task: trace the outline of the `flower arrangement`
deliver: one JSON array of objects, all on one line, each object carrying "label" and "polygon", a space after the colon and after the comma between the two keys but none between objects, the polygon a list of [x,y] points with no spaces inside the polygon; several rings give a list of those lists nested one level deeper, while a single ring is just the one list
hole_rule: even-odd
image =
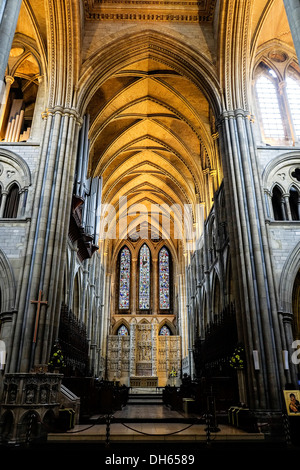
[{"label": "flower arrangement", "polygon": [[242,345],[238,345],[235,349],[229,361],[230,366],[235,369],[239,369],[240,370],[245,368],[245,358],[244,349]]},{"label": "flower arrangement", "polygon": [[60,347],[58,344],[55,344],[53,348],[52,355],[48,364],[50,370],[60,369],[64,367],[65,367],[64,359],[61,348]]}]

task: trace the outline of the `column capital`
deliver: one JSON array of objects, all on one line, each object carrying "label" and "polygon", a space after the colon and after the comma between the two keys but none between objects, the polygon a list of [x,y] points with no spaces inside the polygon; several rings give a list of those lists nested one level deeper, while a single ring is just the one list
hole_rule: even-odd
[{"label": "column capital", "polygon": [[11,84],[14,82],[14,77],[9,75],[6,75],[5,78],[5,82]]}]

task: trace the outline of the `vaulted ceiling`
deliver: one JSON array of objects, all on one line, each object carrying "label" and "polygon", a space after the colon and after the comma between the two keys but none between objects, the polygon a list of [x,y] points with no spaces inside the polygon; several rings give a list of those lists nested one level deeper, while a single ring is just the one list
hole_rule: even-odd
[{"label": "vaulted ceiling", "polygon": [[[111,204],[116,210],[118,231],[120,217],[124,215],[124,208],[120,210],[119,201],[125,197],[134,214],[129,217],[134,231],[138,223],[147,226],[150,222],[149,217],[154,205],[164,206],[166,218],[171,217],[171,232],[185,204],[193,207],[192,222],[195,222],[195,206],[197,202],[206,202],[206,215],[212,204],[212,192],[221,183],[222,173],[216,145],[213,112],[207,96],[199,83],[177,67],[172,67],[172,60],[164,61],[161,54],[154,55],[150,53],[124,61],[124,67],[112,67],[112,73],[105,72],[89,99],[85,110],[90,116],[90,149],[89,176],[103,176],[103,203]],[[75,36],[77,72],[74,82],[80,91],[82,76],[94,73],[94,60],[110,42],[120,40],[120,44],[139,30],[158,32],[165,37],[165,43],[174,38],[193,54],[198,52],[220,82],[220,91],[222,86],[221,58],[225,47],[221,42],[227,38],[222,32],[231,30],[229,24],[233,17],[229,9],[240,3],[229,0],[202,0],[198,2],[189,2],[174,0],[167,2],[147,2],[115,0],[87,0],[79,2],[66,2],[68,6],[76,4],[76,10],[70,18],[80,24]],[[49,84],[50,67],[49,5],[40,0],[24,0],[16,32],[14,47],[25,44],[25,52],[29,54],[19,70],[20,76],[34,71],[34,80],[41,72]],[[256,52],[275,39],[278,43],[293,48],[292,41],[282,0],[252,0],[249,22],[249,54],[253,64]],[[155,231],[161,237],[164,232],[163,216],[157,216],[154,222]],[[16,63],[16,57],[10,56],[10,70]],[[179,58],[182,53],[180,48],[173,51]],[[171,241],[176,250],[178,241],[173,237]],[[244,0],[243,6],[250,5]]]},{"label": "vaulted ceiling", "polygon": [[[209,166],[209,150],[212,142],[209,104],[200,89],[188,79],[173,69],[158,61],[151,58],[144,58],[133,62],[106,80],[96,92],[87,110],[90,115],[90,175],[103,177],[103,204],[112,204],[117,214],[117,231],[119,226],[119,217],[124,217],[124,208],[119,208],[120,200],[126,198],[128,210],[129,234],[149,224],[156,237],[166,237],[167,218],[171,220],[170,232],[174,245],[174,231],[179,230],[180,216],[188,205],[194,209],[197,202],[205,200],[205,176],[203,172]],[[163,207],[162,216],[156,210]],[[119,235],[124,236],[122,228]]]}]

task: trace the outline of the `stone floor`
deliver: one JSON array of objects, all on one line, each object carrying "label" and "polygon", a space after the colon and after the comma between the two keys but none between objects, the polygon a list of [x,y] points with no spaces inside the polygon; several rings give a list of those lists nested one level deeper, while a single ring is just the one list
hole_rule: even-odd
[{"label": "stone floor", "polygon": [[[150,401],[141,397],[139,401],[132,395],[127,405],[123,409],[116,412],[112,417],[109,429],[109,442],[190,442],[214,440],[228,441],[233,440],[245,441],[249,440],[258,442],[264,440],[264,435],[260,433],[248,433],[231,426],[221,423],[216,431],[212,430],[208,433],[207,426],[203,417],[173,410],[163,404],[159,397],[156,404],[153,398],[151,404],[146,404]],[[77,425],[68,432],[48,434],[48,442],[85,442],[106,441],[107,437],[107,426],[103,422],[103,419],[99,425],[100,416],[94,416],[91,421],[91,425],[85,424]]]}]

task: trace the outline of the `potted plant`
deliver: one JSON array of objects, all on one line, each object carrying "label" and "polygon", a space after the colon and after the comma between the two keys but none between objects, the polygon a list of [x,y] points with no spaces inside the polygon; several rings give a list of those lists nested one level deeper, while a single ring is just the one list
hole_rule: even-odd
[{"label": "potted plant", "polygon": [[50,360],[48,364],[48,365],[50,372],[60,372],[62,368],[64,368],[65,367],[64,358],[62,351],[59,344],[55,343],[53,347],[53,348]]}]

